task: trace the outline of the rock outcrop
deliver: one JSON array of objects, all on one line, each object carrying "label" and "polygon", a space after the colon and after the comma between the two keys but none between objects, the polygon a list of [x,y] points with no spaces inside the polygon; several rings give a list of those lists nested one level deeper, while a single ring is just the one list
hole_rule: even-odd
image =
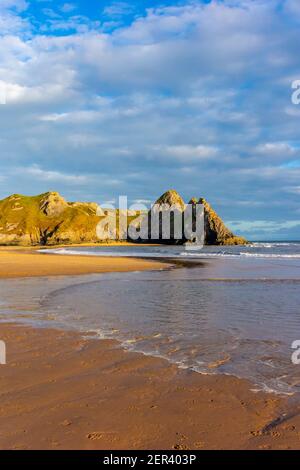
[{"label": "rock outcrop", "polygon": [[[189,209],[182,198],[176,190],[169,190],[157,199],[152,209],[148,214],[148,239],[141,239],[140,241],[145,242],[151,239],[151,242],[157,243],[174,244],[182,244],[187,242],[202,243],[194,239],[192,240],[186,239],[184,234],[187,227],[185,224],[189,225],[187,233],[193,233],[193,227],[196,221],[191,218],[184,217]],[[233,234],[226,226],[223,221],[204,198],[193,198],[189,201],[189,205],[195,206],[201,203],[204,207],[204,243],[208,245],[234,245],[248,243],[243,237],[239,237]],[[163,228],[163,217],[167,216],[170,224]],[[194,210],[189,213],[190,217],[193,213],[195,218],[197,212]],[[169,233],[167,237],[162,233],[168,231]],[[162,213],[158,220],[157,213]],[[158,234],[158,237],[153,237],[153,233]],[[156,224],[156,232],[152,229]],[[177,232],[174,228],[177,227]]]},{"label": "rock outcrop", "polygon": [[149,238],[151,238],[151,242],[169,244],[177,244],[183,242],[183,217],[185,206],[184,201],[177,191],[173,189],[170,189],[157,199],[148,215],[149,221]]},{"label": "rock outcrop", "polygon": [[[119,210],[103,210],[95,203],[67,202],[58,192],[50,192],[32,197],[15,194],[5,199],[0,202],[0,245],[42,245],[73,244],[97,242],[101,242],[99,234],[99,221],[104,222],[104,232],[106,228],[106,218],[108,214],[117,220],[116,229],[107,232],[115,239],[114,234],[123,240],[126,236],[126,226],[119,227],[119,221],[122,214]],[[163,214],[156,219],[158,239],[151,238],[151,242],[166,243],[184,243],[183,232],[179,233],[174,230],[175,222],[182,221],[182,229],[186,206],[180,195],[174,190],[169,190],[160,197],[155,203],[156,211],[161,212],[167,211],[172,208],[169,212],[170,234],[169,238],[162,238],[162,226]],[[197,199],[193,198],[190,203],[194,205],[203,204],[205,213],[205,244],[243,244],[247,241],[241,237],[236,237],[225,225],[222,220],[204,198]],[[129,212],[127,222],[134,225],[139,233],[141,221],[149,221],[145,231],[146,237],[137,237],[139,242],[148,241],[153,225],[151,212],[139,212],[136,216]]]},{"label": "rock outcrop", "polygon": [[49,192],[44,195],[41,199],[40,206],[40,210],[46,215],[50,217],[52,217],[59,216],[68,206],[67,202],[65,200],[59,193],[55,192]]},{"label": "rock outcrop", "polygon": [[204,205],[204,220],[205,240],[205,244],[210,245],[242,245],[248,243],[243,237],[239,237],[233,234],[226,226],[222,220],[219,216],[213,209],[207,201],[203,198],[192,198],[189,203],[193,205],[200,204]]},{"label": "rock outcrop", "polygon": [[155,203],[155,205],[160,206],[160,208],[163,208],[163,206],[173,207],[179,210],[183,211],[185,207],[185,205],[184,201],[177,191],[173,189],[166,191],[162,196],[159,197]]}]

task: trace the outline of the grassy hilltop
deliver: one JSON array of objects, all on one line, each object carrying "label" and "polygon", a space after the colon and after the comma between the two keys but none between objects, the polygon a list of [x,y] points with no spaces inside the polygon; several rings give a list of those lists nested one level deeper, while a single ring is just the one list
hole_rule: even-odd
[{"label": "grassy hilltop", "polygon": [[0,202],[0,243],[10,244],[31,245],[41,244],[42,245],[62,243],[76,243],[96,241],[96,235],[95,228],[100,219],[96,214],[97,208],[97,204],[91,203],[69,203],[57,193],[53,192],[47,193],[32,197],[15,194],[1,201]]}]

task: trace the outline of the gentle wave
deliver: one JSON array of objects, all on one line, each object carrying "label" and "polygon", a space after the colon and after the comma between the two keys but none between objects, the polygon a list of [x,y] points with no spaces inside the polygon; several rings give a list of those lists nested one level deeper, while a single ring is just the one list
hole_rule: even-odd
[{"label": "gentle wave", "polygon": [[182,259],[185,258],[189,259],[220,258],[237,259],[242,257],[266,259],[274,258],[279,259],[300,259],[300,253],[295,253],[291,254],[285,253],[254,253],[241,251],[236,253],[231,253],[226,251],[216,252],[198,252],[186,250],[178,253],[166,250],[149,252],[143,251],[133,251],[128,252],[120,251],[102,251],[99,246],[98,251],[90,250],[58,249],[50,249],[40,250],[41,253],[64,255],[111,257],[160,258],[165,258],[174,259],[178,258]]},{"label": "gentle wave", "polygon": [[235,254],[223,252],[224,253],[207,253],[197,254],[185,252],[180,254],[180,256],[194,257],[201,258],[219,258],[219,257],[232,259],[233,258],[247,257],[260,258],[277,258],[282,259],[291,258],[300,259],[300,254],[281,254],[253,253],[243,252]]},{"label": "gentle wave", "polygon": [[251,247],[266,248],[293,246],[296,246],[300,247],[300,242],[253,242],[247,246]]},{"label": "gentle wave", "polygon": [[152,257],[163,258],[174,258],[179,256],[175,254],[165,253],[150,252],[152,253],[142,252],[133,252],[135,251],[127,252],[123,252],[119,251],[109,252],[105,251],[101,252],[100,250],[96,252],[91,250],[92,251],[83,251],[68,249],[46,249],[42,250],[38,250],[42,253],[50,254],[67,255],[87,256],[110,257],[134,257],[136,258],[141,257],[146,258],[144,257],[154,258]]}]

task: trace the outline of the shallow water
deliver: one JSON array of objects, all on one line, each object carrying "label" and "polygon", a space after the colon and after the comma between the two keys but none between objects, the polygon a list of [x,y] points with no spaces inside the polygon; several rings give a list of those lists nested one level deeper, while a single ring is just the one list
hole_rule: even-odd
[{"label": "shallow water", "polygon": [[[166,358],[182,367],[187,367],[202,373],[226,373],[249,379],[254,383],[253,388],[289,394],[300,391],[300,367],[291,363],[291,343],[300,338],[299,290],[300,286],[300,244],[265,244],[252,247],[207,248],[204,252],[184,255],[183,247],[118,247],[92,248],[94,254],[109,256],[120,254],[163,257],[192,260],[193,269],[186,267],[164,271],[42,279],[8,280],[0,282],[0,318],[4,320],[17,318],[41,326],[56,326],[83,331],[93,331],[100,337],[108,337],[120,340],[126,348]],[[71,252],[90,252],[89,248],[71,248]],[[255,256],[243,256],[244,250]]]}]

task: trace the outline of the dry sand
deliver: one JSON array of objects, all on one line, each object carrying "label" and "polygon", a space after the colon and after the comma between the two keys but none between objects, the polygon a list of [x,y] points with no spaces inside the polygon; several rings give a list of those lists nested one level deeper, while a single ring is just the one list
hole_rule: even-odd
[{"label": "dry sand", "polygon": [[16,248],[10,248],[5,247],[0,249],[0,278],[35,277],[56,275],[74,275],[111,272],[117,271],[120,272],[166,268],[166,263],[140,259],[128,258],[114,258],[110,257],[104,258],[93,256],[84,256],[77,255],[71,256],[65,256],[53,254],[42,254],[33,249],[28,248],[24,249]]},{"label": "dry sand", "polygon": [[[163,360],[123,351],[116,342],[92,339],[84,339],[78,334],[54,330],[34,329],[19,325],[1,324],[0,337],[7,345],[7,365],[0,367],[0,449],[235,449],[239,448],[279,449],[300,449],[300,420],[297,413],[277,425],[274,421],[286,407],[286,400],[265,393],[253,393],[248,382],[228,376],[206,376],[181,370]],[[5,250],[0,252],[0,277],[13,277],[27,275],[78,274],[116,270],[120,271],[161,267],[159,263],[128,259],[96,259],[88,257],[67,257],[33,254]]]}]

